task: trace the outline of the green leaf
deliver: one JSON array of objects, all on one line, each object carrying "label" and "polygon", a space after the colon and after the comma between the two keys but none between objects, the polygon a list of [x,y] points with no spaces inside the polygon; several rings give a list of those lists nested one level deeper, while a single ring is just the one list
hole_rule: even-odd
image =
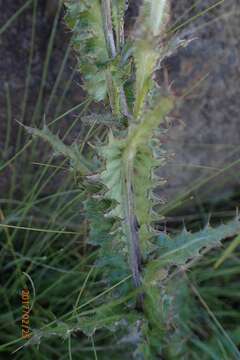
[{"label": "green leaf", "polygon": [[67,24],[73,32],[74,36],[73,44],[78,58],[80,70],[85,82],[84,87],[93,98],[98,101],[104,100],[107,94],[106,71],[101,65],[108,63],[108,54],[106,46],[102,20],[102,15],[100,2],[97,0],[87,0],[77,3],[73,0],[66,0],[65,4],[67,8],[67,12],[65,18]]},{"label": "green leaf", "polygon": [[116,36],[116,45],[118,50],[120,50],[123,45],[124,41],[124,16],[126,8],[127,8],[125,0],[112,0],[112,13],[113,25]]},{"label": "green leaf", "polygon": [[[151,148],[150,141],[154,131],[163,120],[173,106],[173,101],[169,98],[163,98],[156,108],[147,112],[142,121],[135,127],[130,130],[128,137],[124,139],[115,138],[110,134],[108,144],[100,151],[105,161],[105,169],[101,175],[102,182],[106,187],[105,197],[113,200],[116,205],[109,213],[109,216],[120,218],[124,223],[127,218],[126,209],[129,205],[125,203],[126,197],[125,195],[129,180],[131,182],[133,201],[133,211],[136,216],[140,229],[140,233],[145,241],[148,237],[152,237],[152,233],[149,232],[149,227],[153,219],[152,208],[154,204],[149,192],[154,188],[156,182],[153,178],[152,172],[155,166],[159,165],[159,161],[154,158],[153,149]],[[131,179],[128,179],[127,170],[129,166],[131,169]],[[144,248],[144,240],[142,244]]]},{"label": "green leaf", "polygon": [[88,174],[92,170],[92,166],[89,163],[80,152],[79,145],[75,143],[69,146],[65,145],[61,139],[56,135],[51,132],[45,124],[42,129],[32,128],[33,127],[24,126],[27,131],[34,136],[40,138],[49,143],[53,149],[56,156],[62,155],[69,159],[72,170],[77,173],[84,175]]},{"label": "green leaf", "polygon": [[195,233],[191,233],[184,229],[180,234],[173,238],[164,233],[159,236],[157,240],[157,245],[159,248],[158,253],[159,257],[155,260],[151,261],[147,266],[146,274],[150,279],[154,279],[154,274],[157,269],[166,268],[172,265],[180,266],[186,264],[190,260],[196,259],[201,256],[201,251],[204,249],[209,249],[220,246],[222,240],[234,236],[240,232],[240,222],[238,218],[226,224],[222,224],[215,228],[208,226],[204,229]]},{"label": "green leaf", "polygon": [[167,0],[144,0],[140,11],[140,15],[137,23],[137,27],[134,33],[134,50],[133,55],[136,68],[135,98],[134,111],[134,115],[136,118],[140,117],[144,108],[146,97],[151,89],[153,88],[154,83],[152,80],[152,76],[156,68],[159,61],[162,60],[166,52],[166,50],[163,39],[166,34],[164,34],[169,16],[169,10],[170,2]]}]

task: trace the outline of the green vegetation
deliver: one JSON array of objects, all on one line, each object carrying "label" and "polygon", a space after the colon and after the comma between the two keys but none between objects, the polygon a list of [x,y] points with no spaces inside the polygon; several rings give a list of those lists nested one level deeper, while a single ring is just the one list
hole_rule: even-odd
[{"label": "green vegetation", "polygon": [[[0,350],[4,357],[14,351],[14,357],[28,359],[121,359],[125,357],[132,359],[239,359],[240,330],[239,325],[239,257],[236,250],[239,243],[239,235],[230,246],[224,240],[233,238],[240,233],[240,222],[237,215],[224,224],[209,226],[189,232],[185,229],[169,233],[157,229],[165,213],[157,194],[164,182],[154,171],[167,161],[160,139],[166,133],[166,119],[181,100],[174,97],[168,88],[164,89],[154,81],[154,74],[161,66],[162,59],[186,43],[173,41],[176,30],[169,30],[169,0],[144,0],[130,37],[124,36],[125,1],[95,0],[78,1],[66,0],[65,22],[72,31],[69,48],[73,45],[87,98],[78,106],[81,110],[76,122],[80,119],[87,129],[73,145],[67,145],[64,140],[71,128],[60,138],[56,133],[63,115],[58,114],[47,124],[41,122],[43,89],[62,3],[57,10],[48,47],[41,85],[31,126],[23,125],[29,84],[27,79],[20,121],[19,136],[15,155],[7,160],[2,156],[0,166],[1,171],[12,165],[10,193],[0,199],[1,268],[3,272],[1,314],[1,340]],[[32,305],[30,320],[32,336],[28,341],[21,339],[21,289],[27,285],[30,290]],[[53,156],[49,157],[49,147],[45,148],[47,163],[42,164],[35,173],[31,169],[33,161],[37,161],[38,147],[43,141],[53,149]],[[53,180],[60,170],[66,175],[55,193],[43,195],[44,188]],[[8,110],[8,123],[5,149],[7,153],[12,121],[10,92],[6,86],[6,95]],[[15,167],[15,161],[20,161],[25,172],[20,179],[21,196],[15,199],[15,189],[18,178]],[[101,102],[103,111],[96,113],[90,107],[93,102]],[[32,47],[34,43],[34,23],[36,15],[36,1],[33,1],[33,20]],[[22,134],[29,134],[24,146],[20,147]],[[220,248],[224,243],[227,249],[223,254]],[[49,99],[54,98],[57,82]],[[10,25],[6,24],[0,33],[4,33]],[[25,150],[32,148],[30,158]],[[56,164],[55,157],[62,159]],[[29,74],[32,60],[30,55]],[[179,199],[172,202],[177,206]]]}]

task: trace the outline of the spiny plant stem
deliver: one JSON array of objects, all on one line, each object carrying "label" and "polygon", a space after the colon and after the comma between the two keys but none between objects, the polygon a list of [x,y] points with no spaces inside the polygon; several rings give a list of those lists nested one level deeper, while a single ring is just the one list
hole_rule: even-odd
[{"label": "spiny plant stem", "polygon": [[[213,228],[209,226],[194,234],[185,230],[172,238],[168,233],[155,231],[154,224],[161,219],[155,212],[158,201],[153,191],[164,182],[153,170],[164,163],[165,157],[164,152],[159,143],[165,132],[165,127],[161,125],[174,108],[177,101],[169,93],[164,97],[164,91],[160,91],[153,75],[172,46],[167,44],[166,34],[170,4],[170,0],[143,0],[131,39],[126,39],[126,48],[123,49],[123,28],[125,5],[124,0],[86,0],[79,2],[72,0],[64,0],[68,9],[66,20],[76,36],[76,49],[85,90],[89,93],[89,98],[84,106],[88,107],[91,100],[104,102],[109,112],[90,114],[82,121],[100,125],[87,143],[92,127],[88,131],[81,144],[66,145],[59,137],[52,134],[48,128],[38,129],[26,128],[30,133],[48,141],[55,150],[54,154],[64,155],[67,159],[80,188],[80,194],[65,204],[59,201],[54,217],[58,224],[66,211],[71,212],[72,204],[81,202],[81,214],[83,218],[81,235],[84,257],[87,250],[86,244],[97,247],[97,251],[86,259],[78,254],[77,259],[84,259],[84,269],[90,259],[94,261],[93,296],[88,293],[86,300],[81,304],[41,329],[40,335],[36,333],[34,340],[39,342],[43,334],[55,335],[59,329],[59,320],[64,321],[60,328],[62,334],[78,331],[92,335],[96,330],[111,326],[117,332],[117,323],[127,319],[124,331],[139,334],[136,342],[134,338],[134,352],[142,358],[151,360],[163,357],[174,358],[185,355],[185,340],[192,333],[198,342],[198,331],[196,336],[186,328],[192,323],[192,302],[187,303],[189,290],[187,282],[182,275],[183,271],[192,266],[211,249],[219,247],[223,239],[239,234],[240,224],[239,217],[229,223]],[[36,197],[46,184],[49,178],[37,192],[37,184],[27,199],[27,205],[20,211],[21,219],[25,216],[31,207],[36,205]],[[107,280],[108,288],[100,293],[95,286],[98,277],[102,286]],[[92,309],[79,313],[82,308],[93,304],[97,299],[98,304]],[[128,115],[127,103],[124,91],[129,94],[128,101],[132,114]],[[132,318],[126,317],[125,308],[132,309]],[[60,237],[66,231],[60,231],[51,242]],[[123,121],[121,114],[127,115],[130,122]],[[66,114],[62,114],[52,121],[52,125]],[[29,225],[26,229],[44,231]],[[89,145],[89,154],[81,150]],[[57,230],[47,229],[48,236]],[[59,271],[53,262],[51,269]],[[6,227],[20,228],[8,223]],[[40,294],[41,299],[50,289]],[[68,223],[72,220],[74,215],[70,214]],[[11,235],[11,242],[15,236],[15,230]],[[77,284],[82,274],[79,270]],[[124,313],[119,307],[124,303]],[[77,109],[78,105],[66,113]],[[121,312],[115,315],[118,307]],[[82,116],[80,112],[75,121]],[[76,236],[71,241],[74,245]],[[235,351],[232,345],[231,354]],[[69,341],[69,357],[71,350]],[[126,56],[125,51],[131,54]],[[76,315],[78,320],[75,326]],[[48,237],[43,242],[47,243]]]},{"label": "spiny plant stem", "polygon": [[[133,172],[133,167],[132,160],[126,158],[125,167],[125,172],[123,188],[124,189],[125,205],[125,225],[127,236],[129,240],[129,253],[130,265],[133,277],[134,284],[137,288],[141,285],[140,272],[140,263],[141,255],[139,243],[139,236],[137,226],[137,222],[136,217],[134,213],[133,192],[132,176]],[[102,0],[102,9],[104,25],[104,30],[107,48],[110,56],[114,58],[116,55],[116,48],[114,38],[112,22],[111,9],[111,0]],[[128,116],[128,112],[127,103],[123,87],[121,88],[120,93],[122,111],[124,115]],[[113,100],[109,94],[110,103],[112,101],[111,107],[114,108]],[[111,75],[110,73],[108,84],[112,84],[111,79]]]},{"label": "spiny plant stem", "polygon": [[103,23],[104,29],[105,37],[108,51],[110,56],[114,58],[116,55],[116,48],[114,38],[112,23],[111,10],[111,0],[102,0],[101,3],[102,7],[102,11],[104,24]]},{"label": "spiny plant stem", "polygon": [[[102,0],[101,2],[102,10],[102,14],[104,30],[106,44],[110,58],[115,58],[117,54],[113,30],[111,10],[111,0]],[[120,95],[121,111],[123,115],[129,118],[130,116],[129,112],[126,98],[125,93],[123,87],[119,88]],[[108,81],[108,87],[109,99],[110,103],[113,113],[115,112],[115,108],[114,99],[111,98],[114,97],[114,93],[112,81],[111,82],[109,78]],[[110,79],[111,77],[111,73],[109,77]],[[122,36],[124,37],[124,33]]]},{"label": "spiny plant stem", "polygon": [[137,226],[138,226],[137,221],[134,210],[133,189],[133,183],[132,179],[133,175],[133,165],[132,160],[126,158],[125,164],[125,172],[123,188],[124,189],[125,205],[125,224],[127,236],[129,240],[129,255],[131,271],[133,276],[134,285],[138,288],[141,284],[140,273],[141,253],[139,243],[139,236]]}]

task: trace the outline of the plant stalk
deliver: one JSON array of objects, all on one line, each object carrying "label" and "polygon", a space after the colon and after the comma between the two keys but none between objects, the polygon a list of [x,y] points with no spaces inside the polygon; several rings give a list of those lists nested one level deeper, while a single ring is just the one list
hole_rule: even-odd
[{"label": "plant stalk", "polygon": [[134,211],[133,190],[132,183],[133,165],[131,160],[126,160],[124,182],[125,182],[124,187],[125,221],[125,227],[127,235],[127,238],[129,242],[129,257],[130,265],[133,277],[134,285],[138,288],[141,284],[140,274],[141,258],[141,254],[139,244],[139,237],[137,225],[137,220]]},{"label": "plant stalk", "polygon": [[[106,44],[108,52],[110,58],[115,58],[117,54],[115,42],[112,22],[111,7],[111,0],[101,0],[102,10],[102,14],[104,30]],[[123,115],[129,118],[132,116],[129,113],[127,102],[125,94],[123,87],[121,87],[120,90],[120,97],[121,111]],[[108,88],[109,97],[111,100],[111,94],[114,93],[112,88]],[[115,110],[112,104],[112,110],[115,114]]]}]

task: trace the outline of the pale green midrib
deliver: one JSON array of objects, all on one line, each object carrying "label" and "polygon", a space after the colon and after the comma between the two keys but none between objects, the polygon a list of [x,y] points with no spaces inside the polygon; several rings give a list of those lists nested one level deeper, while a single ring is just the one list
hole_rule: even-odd
[{"label": "pale green midrib", "polygon": [[134,129],[129,129],[129,134],[126,142],[126,146],[122,156],[123,182],[122,186],[123,190],[123,205],[122,209],[124,214],[124,225],[125,233],[129,250],[129,255],[130,265],[136,287],[140,286],[140,266],[139,262],[141,255],[138,230],[135,228],[134,221],[135,217],[137,219],[136,215],[133,188],[134,158],[135,159],[138,149],[144,144],[146,145],[151,137],[154,130],[166,116],[173,106],[173,102],[171,98],[163,98],[157,107],[144,117],[143,121],[138,124]]},{"label": "pale green midrib", "polygon": [[152,24],[152,27],[153,35],[156,36],[160,33],[161,33],[161,29],[163,25],[164,27],[164,18],[168,1],[169,0],[158,0],[156,1],[152,1],[151,4],[151,13],[150,20]]},{"label": "pale green midrib", "polygon": [[134,201],[132,191],[133,166],[133,162],[129,159],[125,162],[123,158],[123,180],[122,178],[123,184],[123,201],[124,221],[123,219],[124,225],[125,233],[127,240],[127,244],[129,251],[129,261],[134,283],[136,287],[140,286],[141,282],[140,277],[139,259],[140,255],[140,251],[137,231],[134,227]]},{"label": "pale green midrib", "polygon": [[126,159],[128,158],[127,154],[131,154],[129,155],[134,158],[138,147],[144,144],[147,144],[152,135],[153,131],[157,128],[164,119],[166,115],[170,112],[173,107],[173,100],[169,97],[165,97],[160,100],[160,102],[155,109],[146,114],[143,119],[135,128],[131,128],[128,136],[126,148],[124,152]]}]

